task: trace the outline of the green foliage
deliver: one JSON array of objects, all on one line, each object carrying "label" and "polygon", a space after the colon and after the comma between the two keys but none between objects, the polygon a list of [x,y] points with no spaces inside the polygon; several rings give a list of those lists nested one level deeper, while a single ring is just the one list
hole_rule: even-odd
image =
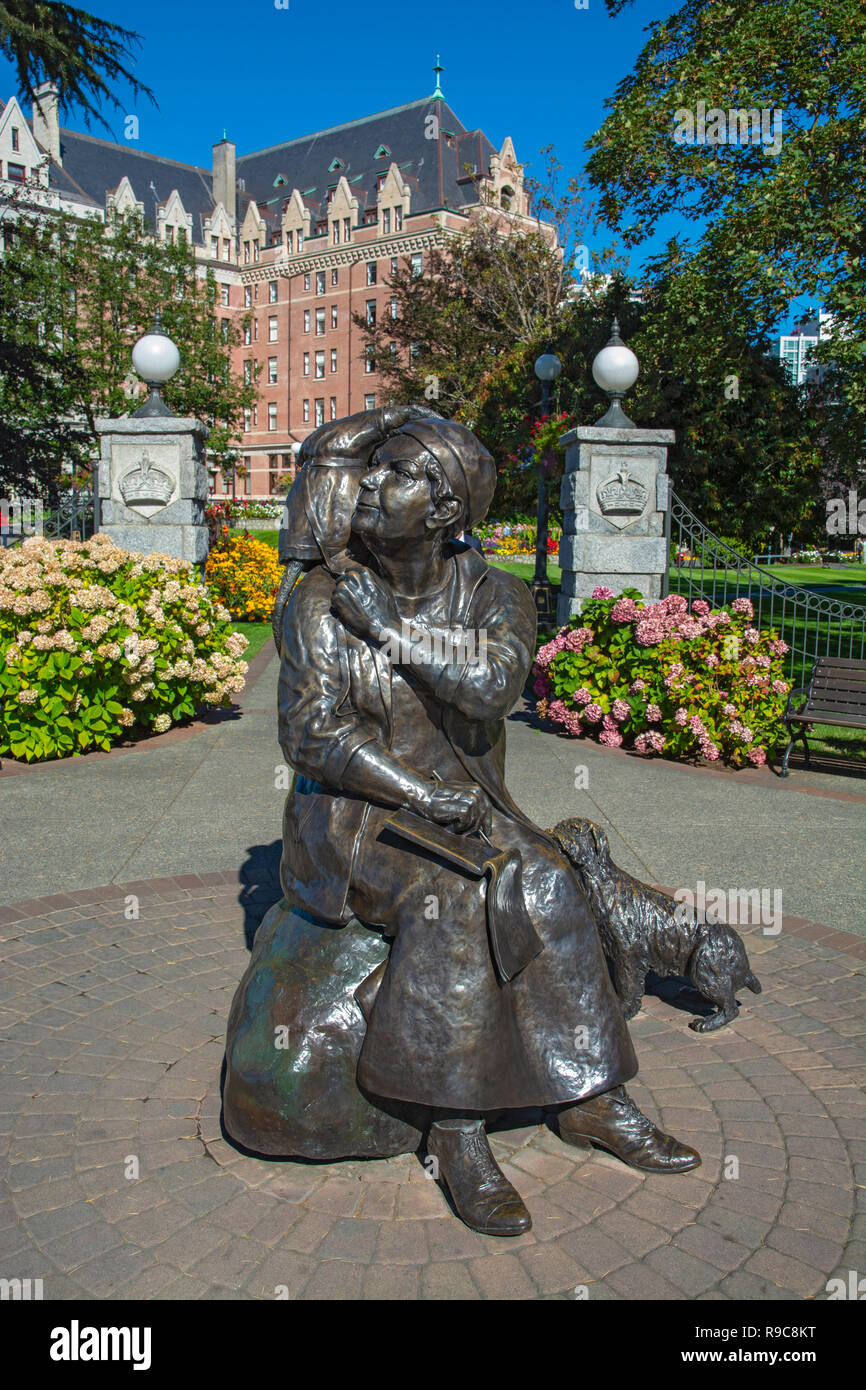
[{"label": "green foliage", "polygon": [[[160,242],[148,234],[140,215],[118,216],[105,223],[93,218],[78,222],[62,217],[36,220],[20,211],[11,245],[0,261],[0,340],[5,344],[0,362],[0,489],[26,491],[34,485],[50,494],[57,486],[57,460],[64,455],[82,468],[96,451],[95,419],[129,413],[143,388],[131,368],[131,348],[161,309],[164,328],[180,348],[181,368],[164,390],[166,400],[177,414],[198,416],[211,427],[207,451],[221,464],[230,464],[235,452],[231,445],[256,394],[255,383],[243,384],[231,370],[231,349],[239,340],[239,328],[216,312],[217,286],[210,271],[200,279],[191,245]],[[53,425],[59,442],[47,448]]]},{"label": "green foliage", "polygon": [[534,670],[538,713],[577,737],[588,736],[609,747],[632,746],[640,753],[662,753],[676,759],[720,759],[733,766],[760,765],[786,736],[781,721],[790,686],[782,677],[781,658],[788,649],[774,631],[760,632],[751,625],[754,614],[749,599],[736,599],[729,607],[713,610],[702,600],[695,601],[689,614],[687,601],[676,594],[646,606],[637,590],[628,589],[618,596],[600,586],[582,606],[582,612],[539,649]]},{"label": "green foliage", "polygon": [[101,533],[88,542],[29,540],[19,547],[0,552],[0,753],[31,762],[77,754],[92,748],[106,749],[137,731],[161,732],[194,714],[201,703],[227,705],[244,684],[246,638],[232,631],[229,617],[185,563],[159,554],[145,556],[121,550]]},{"label": "green foliage", "polygon": [[134,70],[134,49],[142,42],[137,34],[58,0],[0,0],[0,51],[15,67],[20,95],[27,99],[34,87],[47,79],[57,80],[61,93],[61,109],[68,114],[76,107],[81,110],[88,126],[92,117],[107,128],[107,124],[98,107],[107,100],[118,110],[120,104],[105,79],[115,83],[119,78],[128,83],[135,95],[146,97],[156,105],[152,92],[137,79]]}]

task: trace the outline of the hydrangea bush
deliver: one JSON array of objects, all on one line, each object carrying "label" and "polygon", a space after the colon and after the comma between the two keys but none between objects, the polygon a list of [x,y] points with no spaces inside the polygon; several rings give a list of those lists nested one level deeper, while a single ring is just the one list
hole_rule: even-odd
[{"label": "hydrangea bush", "polygon": [[0,754],[31,761],[77,754],[94,747],[106,750],[136,729],[159,732],[194,714],[202,703],[224,705],[244,686],[246,637],[231,631],[229,611],[217,603],[186,563],[166,556],[124,551],[101,533],[85,542],[31,538],[18,547],[0,551]]},{"label": "hydrangea bush", "polygon": [[564,727],[574,737],[589,737],[605,745],[634,747],[639,753],[660,754],[679,759],[721,760],[733,766],[762,765],[783,736],[781,718],[790,686],[783,676],[781,659],[789,649],[775,632],[762,632],[753,626],[753,607],[749,598],[737,598],[730,606],[712,611],[707,601],[695,600],[691,606],[678,594],[647,605],[637,590],[627,589],[618,597],[607,587],[597,587],[580,614],[538,650],[534,671],[538,715]]},{"label": "hydrangea bush", "polygon": [[270,621],[277,590],[283,573],[276,550],[265,542],[255,540],[246,533],[241,536],[229,536],[227,528],[223,528],[222,536],[209,553],[205,571],[206,582],[212,591],[235,618],[250,621]]}]

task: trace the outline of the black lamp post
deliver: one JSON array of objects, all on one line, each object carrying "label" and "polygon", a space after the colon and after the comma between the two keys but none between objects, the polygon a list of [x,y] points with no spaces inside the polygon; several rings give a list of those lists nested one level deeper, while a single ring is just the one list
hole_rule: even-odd
[{"label": "black lamp post", "polygon": [[[543,464],[539,459],[538,470],[537,535],[536,546],[535,572],[531,587],[540,625],[549,626],[554,621],[552,592],[547,573],[548,502],[547,491],[547,481],[544,475]],[[535,374],[542,383],[541,411],[544,417],[550,414],[551,385],[561,373],[562,365],[558,357],[550,351],[548,343],[545,351],[534,363]]]}]

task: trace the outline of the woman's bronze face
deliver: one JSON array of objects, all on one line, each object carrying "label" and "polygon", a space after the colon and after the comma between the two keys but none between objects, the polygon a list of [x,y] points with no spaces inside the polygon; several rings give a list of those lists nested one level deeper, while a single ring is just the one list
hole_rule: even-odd
[{"label": "woman's bronze face", "polygon": [[351,526],[374,549],[377,541],[390,545],[399,542],[421,541],[451,522],[456,502],[433,502],[431,481],[427,474],[427,465],[435,460],[413,439],[398,435],[387,440],[376,450],[369,469],[361,476],[359,496]]}]

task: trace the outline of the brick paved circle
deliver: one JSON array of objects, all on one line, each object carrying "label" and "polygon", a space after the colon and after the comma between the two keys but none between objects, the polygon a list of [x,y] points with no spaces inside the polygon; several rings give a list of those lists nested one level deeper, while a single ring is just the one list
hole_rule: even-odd
[{"label": "brick paved circle", "polygon": [[4,1183],[0,1211],[0,1275],[43,1279],[45,1298],[275,1298],[429,1298],[749,1299],[822,1297],[829,1276],[866,1267],[863,1208],[864,1154],[862,955],[840,933],[812,941],[806,928],[771,938],[752,933],[747,944],[765,993],[745,996],[742,1017],[719,1034],[699,1036],[688,1030],[689,1015],[651,997],[632,1026],[642,1068],[631,1094],[662,1125],[699,1148],[705,1162],[694,1174],[668,1178],[640,1176],[599,1151],[567,1148],[544,1126],[496,1133],[493,1149],[533,1212],[533,1231],[509,1242],[478,1236],[457,1221],[415,1157],[324,1165],[254,1160],[240,1154],[220,1136],[219,1083],[227,1008],[247,958],[236,874],[207,874],[106,888],[2,908],[0,1131]]}]

